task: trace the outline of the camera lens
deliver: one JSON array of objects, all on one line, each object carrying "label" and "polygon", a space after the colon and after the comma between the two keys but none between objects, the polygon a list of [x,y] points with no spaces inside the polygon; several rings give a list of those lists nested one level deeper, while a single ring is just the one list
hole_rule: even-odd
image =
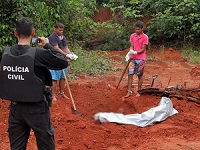
[{"label": "camera lens", "polygon": [[38,37],[37,42],[37,43],[41,43],[41,41]]}]

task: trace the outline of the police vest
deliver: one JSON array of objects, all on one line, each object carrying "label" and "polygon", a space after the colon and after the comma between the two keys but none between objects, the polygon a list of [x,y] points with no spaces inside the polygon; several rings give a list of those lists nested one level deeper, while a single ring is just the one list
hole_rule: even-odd
[{"label": "police vest", "polygon": [[2,57],[0,71],[0,98],[16,102],[38,102],[43,101],[43,96],[44,86],[42,80],[37,77],[34,72],[34,60],[35,56],[36,48],[29,48],[26,53],[22,54],[24,55],[16,56],[12,55],[10,51],[10,47],[5,49]]}]

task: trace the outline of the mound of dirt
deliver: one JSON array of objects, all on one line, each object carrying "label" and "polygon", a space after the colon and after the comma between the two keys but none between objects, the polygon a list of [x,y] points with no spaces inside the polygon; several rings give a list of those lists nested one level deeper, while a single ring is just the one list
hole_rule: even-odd
[{"label": "mound of dirt", "polygon": [[112,13],[110,9],[108,8],[98,7],[98,12],[95,12],[93,17],[92,17],[95,22],[104,22],[108,20],[112,19]]},{"label": "mound of dirt", "polygon": [[192,71],[191,69],[190,75],[194,77],[199,76],[200,76],[200,67],[194,67],[193,69],[192,67]]},{"label": "mound of dirt", "polygon": [[[197,150],[200,146],[200,138],[199,134],[200,122],[200,105],[196,103],[185,100],[187,99],[179,100],[176,98],[171,98],[174,107],[179,113],[168,118],[162,122],[142,128],[137,126],[112,123],[104,123],[102,124],[98,121],[94,121],[93,115],[99,112],[112,112],[130,114],[141,113],[157,106],[161,100],[161,96],[150,95],[144,94],[139,97],[135,97],[135,93],[137,90],[137,77],[134,77],[134,87],[133,85],[134,94],[128,98],[124,98],[127,91],[127,74],[125,74],[118,89],[115,88],[126,64],[121,63],[125,56],[128,50],[109,52],[109,57],[117,62],[112,64],[119,68],[118,71],[112,71],[100,76],[82,76],[78,79],[69,79],[70,87],[74,100],[77,109],[78,115],[74,113],[71,100],[58,97],[58,100],[53,102],[53,106],[51,108],[52,122],[56,129],[55,135],[56,147],[57,150],[102,150],[153,150],[157,149],[176,150],[186,150],[190,149]],[[199,69],[199,65],[189,65],[183,62],[179,63],[177,60],[181,60],[180,53],[174,50],[167,49],[165,53],[167,59],[159,59],[159,61],[147,61],[144,76],[144,84],[151,84],[153,74],[158,74],[158,78],[155,79],[154,87],[160,88],[164,88],[168,86],[174,86],[186,83],[187,88],[197,88],[199,85],[199,76],[197,76]],[[9,150],[9,143],[7,130],[8,128],[8,111],[9,101],[3,101],[0,110],[0,127],[0,150]],[[35,138],[32,131],[30,137],[27,150],[37,150]],[[67,87],[64,92],[69,96]],[[162,56],[158,51],[156,56]],[[171,59],[175,59],[176,61],[172,62]]]}]

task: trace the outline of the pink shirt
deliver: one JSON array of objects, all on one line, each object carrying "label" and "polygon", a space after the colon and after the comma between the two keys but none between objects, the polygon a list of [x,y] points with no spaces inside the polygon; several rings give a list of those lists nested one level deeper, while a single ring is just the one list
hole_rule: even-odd
[{"label": "pink shirt", "polygon": [[[143,45],[148,45],[148,36],[146,34],[142,33],[142,34],[139,38],[138,35],[136,33],[132,33],[134,34],[131,34],[130,38],[130,42],[133,43],[134,47],[133,47],[135,51],[138,51],[142,49]],[[144,53],[133,55],[135,54],[131,54],[130,57],[131,58],[138,60],[146,60],[146,51],[142,52]]]}]

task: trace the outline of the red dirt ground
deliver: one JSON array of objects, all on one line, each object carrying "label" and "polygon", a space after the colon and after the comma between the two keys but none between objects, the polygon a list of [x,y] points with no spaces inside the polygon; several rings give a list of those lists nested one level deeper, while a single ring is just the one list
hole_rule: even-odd
[{"label": "red dirt ground", "polygon": [[[139,97],[135,97],[135,93],[131,97],[124,99],[123,96],[125,96],[127,91],[126,87],[127,83],[127,74],[125,74],[118,89],[115,88],[125,67],[124,57],[128,50],[116,51],[109,52],[110,59],[115,60],[114,67],[119,68],[117,71],[113,71],[103,75],[92,77],[81,75],[79,79],[69,79],[70,87],[79,116],[75,114],[72,108],[72,103],[70,99],[65,99],[60,97],[57,101],[53,102],[53,106],[51,108],[52,122],[56,129],[55,135],[56,147],[57,150],[141,150],[200,150],[200,110],[200,104],[186,100],[188,99],[179,100],[176,98],[171,98],[174,107],[179,113],[170,117],[159,123],[142,128],[134,125],[121,125],[114,123],[105,123],[101,124],[93,119],[94,114],[101,112],[117,112],[122,111],[126,114],[141,113],[148,110],[153,107],[157,106],[161,100],[161,96],[149,95],[142,95]],[[158,78],[155,80],[154,87],[163,88],[169,86],[175,86],[178,84],[184,85],[184,81],[187,89],[199,88],[200,80],[200,65],[189,65],[186,59],[182,59],[179,52],[170,48],[161,53],[154,50],[148,50],[148,62],[147,60],[144,76],[144,84],[151,84],[153,74],[158,74]],[[0,110],[0,150],[9,150],[9,143],[7,130],[8,126],[7,120],[8,116],[8,101],[3,101]],[[33,132],[31,132],[27,150],[35,150],[37,149]],[[133,82],[137,84],[137,78],[135,77]],[[134,91],[137,91],[137,86],[133,86]],[[69,95],[66,86],[65,93]]]}]

